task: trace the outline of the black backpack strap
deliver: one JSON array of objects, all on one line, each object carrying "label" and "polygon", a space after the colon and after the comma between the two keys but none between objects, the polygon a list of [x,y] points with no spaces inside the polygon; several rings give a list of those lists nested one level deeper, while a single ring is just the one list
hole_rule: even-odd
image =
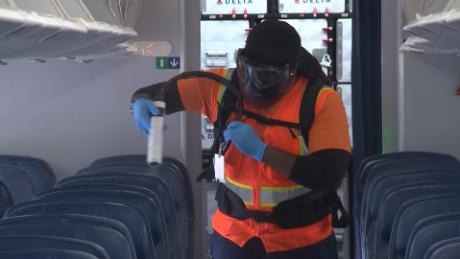
[{"label": "black backpack strap", "polygon": [[327,82],[320,80],[315,80],[308,83],[306,89],[302,98],[301,107],[299,113],[299,117],[300,129],[306,145],[308,148],[309,142],[309,132],[312,125],[314,121],[315,116],[315,112],[316,102],[320,91],[325,87],[329,87]]},{"label": "black backpack strap", "polygon": [[[305,91],[302,99],[301,108],[299,113],[299,117],[300,127],[305,143],[308,148],[309,138],[309,132],[313,124],[315,116],[315,110],[317,99],[321,90],[326,87],[330,87],[329,83],[323,80],[319,79],[320,80],[311,81],[307,87]],[[336,192],[331,192],[329,197],[330,197],[327,201],[332,207],[333,222],[333,226],[339,228],[343,228],[349,225],[350,220],[350,216],[344,207],[339,197]]]},{"label": "black backpack strap", "polygon": [[[214,140],[210,151],[212,155],[217,154],[219,150],[220,144],[224,142],[224,138],[223,133],[229,118],[232,113],[237,110],[237,99],[231,91],[226,90],[223,95],[220,102],[218,104],[217,119],[214,124],[214,130],[213,134],[214,136]],[[202,173],[197,177],[196,182],[201,182],[204,178],[208,183],[215,179],[214,164],[213,162],[210,162],[208,168],[204,168]],[[229,69],[228,73],[228,77],[232,83],[236,84],[237,82],[236,73],[234,69]],[[211,160],[214,158],[212,156]]]}]

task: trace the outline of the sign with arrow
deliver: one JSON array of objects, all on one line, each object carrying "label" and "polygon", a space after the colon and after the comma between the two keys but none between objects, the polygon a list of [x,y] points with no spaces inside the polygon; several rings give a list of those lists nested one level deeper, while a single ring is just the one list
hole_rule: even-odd
[{"label": "sign with arrow", "polygon": [[181,64],[180,59],[180,57],[157,57],[156,60],[156,68],[159,69],[180,69]]}]

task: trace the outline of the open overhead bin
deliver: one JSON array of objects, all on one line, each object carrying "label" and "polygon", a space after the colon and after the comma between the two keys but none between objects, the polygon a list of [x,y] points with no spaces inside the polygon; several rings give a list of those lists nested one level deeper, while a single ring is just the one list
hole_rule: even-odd
[{"label": "open overhead bin", "polygon": [[26,21],[25,26],[19,30],[6,36],[11,36],[0,41],[0,59],[6,59],[29,58],[39,58],[49,56],[63,51],[73,44],[78,44],[87,32],[85,27],[66,19],[52,0],[10,0],[11,8],[23,15]]},{"label": "open overhead bin", "polygon": [[120,1],[101,0],[0,0],[0,59],[20,59],[24,58],[37,59],[45,59],[63,57],[70,57],[74,58],[101,57],[105,55],[114,56],[124,52],[133,53],[132,48],[128,45],[117,46],[133,38],[138,35],[132,28],[124,26],[124,21],[121,9]]},{"label": "open overhead bin", "polygon": [[[126,29],[125,33],[122,32],[123,28],[117,25],[117,21],[113,17],[107,6],[99,5],[100,7],[95,10],[91,10],[80,0],[57,0],[56,3],[61,7],[67,18],[85,26],[88,31],[84,43],[72,48],[70,48],[61,56],[72,57],[76,57],[93,55],[97,55],[102,52],[106,52],[116,47],[117,45],[130,39],[137,35],[132,29]],[[95,20],[93,13],[96,13],[97,17],[102,19],[99,20]],[[98,10],[106,10],[101,13],[97,13]],[[109,21],[113,23],[111,24],[104,21]]]}]

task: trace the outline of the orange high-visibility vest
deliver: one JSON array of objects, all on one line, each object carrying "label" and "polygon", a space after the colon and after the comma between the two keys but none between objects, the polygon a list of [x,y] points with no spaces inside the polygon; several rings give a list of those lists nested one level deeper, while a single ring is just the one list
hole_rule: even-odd
[{"label": "orange high-visibility vest", "polygon": [[[244,202],[248,209],[260,211],[271,211],[279,202],[290,199],[306,193],[310,190],[282,176],[269,166],[239,152],[234,145],[230,145],[225,157],[225,164],[226,186],[238,195]],[[295,249],[315,244],[327,238],[332,232],[332,217],[329,215],[315,223],[302,227],[290,229],[282,229],[273,224],[257,222],[253,219],[239,220],[226,215],[217,209],[212,224],[214,231],[242,247],[250,239],[254,237],[260,238],[268,253]],[[310,132],[309,147],[311,152],[329,148],[336,148],[350,150],[346,117],[341,100],[332,88],[324,88],[318,95],[315,110],[315,118]],[[294,138],[286,127],[278,126],[270,126],[259,123],[253,119],[243,116],[242,122],[251,125],[266,144],[295,155],[305,155],[309,153],[301,132],[297,131]],[[297,78],[288,91],[279,101],[266,110],[259,111],[244,105],[245,110],[263,115],[268,118],[295,123],[299,123],[299,115],[302,98],[308,82],[305,78]],[[213,85],[206,89],[209,93],[210,98],[195,96],[206,91],[203,85],[201,91],[191,90],[193,84],[206,84],[205,81],[194,80],[179,84],[179,92],[186,110],[201,111],[212,120],[216,119],[217,108],[226,88]],[[323,123],[322,111],[329,98],[334,101],[338,115],[333,118],[334,123]],[[229,77],[229,69],[220,69],[213,72],[225,77]],[[330,107],[323,112],[331,113]],[[231,116],[229,120],[233,120],[235,116]],[[340,127],[333,126],[337,123]],[[327,135],[332,133],[334,137]],[[330,129],[326,127],[335,127]]]}]

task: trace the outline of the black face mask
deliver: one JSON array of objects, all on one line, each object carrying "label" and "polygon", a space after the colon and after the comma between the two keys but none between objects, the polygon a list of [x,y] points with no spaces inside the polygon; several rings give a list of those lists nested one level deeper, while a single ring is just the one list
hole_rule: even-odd
[{"label": "black face mask", "polygon": [[248,59],[244,55],[244,50],[240,49],[237,54],[237,72],[239,88],[242,95],[246,103],[255,108],[264,108],[269,106],[276,102],[286,91],[289,87],[294,76],[293,73],[292,65],[287,64],[280,67],[261,64]]}]

